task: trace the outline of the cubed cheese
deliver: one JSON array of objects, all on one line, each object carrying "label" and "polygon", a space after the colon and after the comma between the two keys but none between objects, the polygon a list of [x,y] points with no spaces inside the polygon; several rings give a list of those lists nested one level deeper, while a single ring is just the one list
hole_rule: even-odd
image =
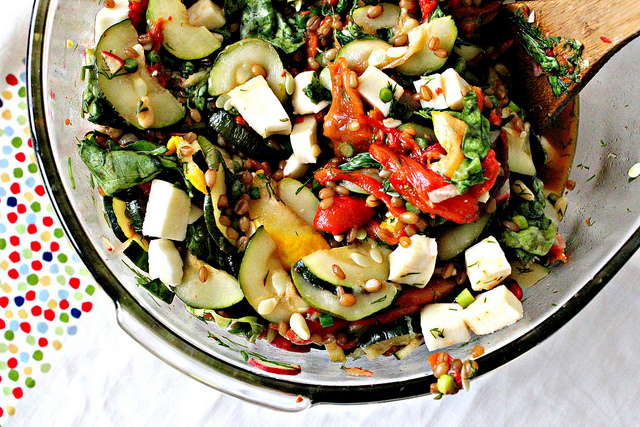
[{"label": "cubed cheese", "polygon": [[310,98],[304,93],[304,89],[311,83],[315,72],[313,71],[307,71],[300,73],[294,78],[295,84],[295,88],[292,97],[293,110],[295,114],[300,115],[313,114],[317,113],[329,105],[328,101],[321,101],[316,104],[312,102]]},{"label": "cubed cheese", "polygon": [[462,317],[469,328],[475,333],[479,335],[489,334],[514,323],[523,317],[523,307],[521,301],[503,285],[483,293],[477,296],[475,301],[463,310]]},{"label": "cubed cheese", "polygon": [[185,239],[191,205],[190,199],[186,192],[163,180],[156,179],[152,181],[142,230],[144,235],[147,236],[181,241]]},{"label": "cubed cheese", "polygon": [[307,165],[303,163],[298,160],[295,154],[292,154],[287,161],[285,166],[283,172],[284,177],[290,177],[294,179],[298,179],[305,173],[307,169]]},{"label": "cubed cheese", "polygon": [[222,27],[225,25],[226,21],[223,10],[211,0],[199,0],[186,10],[189,18],[189,23],[194,26],[203,26],[210,30],[214,30]]},{"label": "cubed cheese", "polygon": [[129,0],[115,0],[115,6],[111,8],[104,7],[97,12],[95,22],[95,41],[97,42],[105,31],[111,26],[128,19],[129,7]]},{"label": "cubed cheese", "polygon": [[254,130],[264,138],[274,134],[279,134],[290,135],[292,128],[291,121],[284,108],[269,86],[267,82],[263,76],[259,75],[230,91],[228,94],[230,96],[232,105],[237,109],[239,113]]},{"label": "cubed cheese", "polygon": [[391,101],[385,102],[380,99],[380,91],[390,86],[393,92],[393,96],[397,99],[401,97],[404,91],[402,87],[387,76],[384,72],[373,66],[368,66],[364,73],[359,78],[359,83],[358,90],[362,97],[370,106],[378,108],[385,117],[389,115]]},{"label": "cubed cheese", "polygon": [[436,303],[434,304],[428,304],[421,309],[420,318],[422,331],[426,345],[429,351],[434,351],[441,348],[457,344],[466,342],[470,340],[470,332],[462,317],[463,308],[457,303]]},{"label": "cubed cheese", "polygon": [[183,261],[179,252],[171,240],[163,239],[156,239],[149,242],[148,258],[149,266],[149,274],[152,279],[158,278],[166,285],[174,287],[181,283],[183,272]]},{"label": "cubed cheese", "polygon": [[492,235],[467,249],[465,253],[465,260],[468,277],[471,283],[472,289],[476,291],[492,289],[511,274],[511,267],[499,243]]},{"label": "cubed cheese", "polygon": [[420,102],[422,108],[430,108],[438,110],[444,110],[448,108],[447,102],[445,100],[443,84],[441,75],[436,73],[428,76],[423,76],[418,80],[413,82],[417,93],[420,93],[420,88],[425,85],[429,88],[430,93],[432,97],[431,100],[427,101],[421,99]]},{"label": "cubed cheese", "polygon": [[294,126],[290,136],[291,146],[296,157],[300,162],[308,164],[316,162],[319,152],[319,148],[313,148],[318,145],[317,129],[318,125],[314,115],[308,115],[303,118],[302,121],[296,123]]},{"label": "cubed cheese", "polygon": [[204,212],[201,208],[197,206],[192,204],[190,208],[188,222],[188,224],[191,224],[198,220],[199,218],[203,216]]},{"label": "cubed cheese", "polygon": [[448,106],[454,110],[463,110],[463,97],[468,93],[470,86],[453,68],[449,68],[441,74],[445,99]]},{"label": "cubed cheese", "polygon": [[388,280],[393,282],[413,285],[422,288],[428,283],[434,271],[437,257],[437,244],[435,239],[416,234],[410,237],[411,243],[406,249],[400,245],[389,255],[390,267],[390,271]]}]

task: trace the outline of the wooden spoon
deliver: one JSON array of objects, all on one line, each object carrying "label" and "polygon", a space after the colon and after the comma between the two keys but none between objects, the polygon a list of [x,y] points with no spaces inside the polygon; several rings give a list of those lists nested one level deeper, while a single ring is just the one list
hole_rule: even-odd
[{"label": "wooden spoon", "polygon": [[[568,92],[556,97],[545,75],[539,75],[534,61],[519,44],[516,49],[514,61],[510,66],[510,73],[521,96],[520,101],[529,113],[529,121],[540,130],[546,127],[550,122],[584,86],[606,62],[609,58],[634,38],[640,34],[640,0],[536,0],[518,2],[506,5],[507,10],[513,12],[527,6],[535,15],[535,25],[539,25],[542,33],[548,36],[561,36],[580,41],[583,45],[582,57],[584,61],[578,81],[568,86]],[[620,78],[624,78],[623,71]]]}]

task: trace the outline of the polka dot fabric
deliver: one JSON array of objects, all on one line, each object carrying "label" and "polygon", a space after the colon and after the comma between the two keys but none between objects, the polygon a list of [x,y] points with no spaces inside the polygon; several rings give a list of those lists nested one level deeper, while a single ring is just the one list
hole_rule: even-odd
[{"label": "polka dot fabric", "polygon": [[[0,313],[0,424],[15,414],[14,404],[33,388],[37,386],[38,378],[50,371],[52,354],[62,348],[65,338],[76,333],[78,320],[92,310],[92,297],[97,287],[69,244],[48,200],[36,164],[27,119],[25,75],[24,71],[0,76]],[[19,69],[24,70],[24,61]]]}]

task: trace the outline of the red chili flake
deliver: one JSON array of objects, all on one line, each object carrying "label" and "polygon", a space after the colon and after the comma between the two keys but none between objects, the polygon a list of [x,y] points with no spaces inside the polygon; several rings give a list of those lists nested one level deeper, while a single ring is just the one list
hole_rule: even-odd
[{"label": "red chili flake", "polygon": [[438,95],[438,96],[442,94],[443,93],[443,89],[441,87],[437,87],[439,88],[436,88],[436,95]]},{"label": "red chili flake", "polygon": [[304,401],[302,400],[304,400],[302,396],[299,395],[296,400],[296,403],[300,403]]},{"label": "red chili flake", "polygon": [[611,44],[612,42],[609,38],[602,36],[600,38],[602,42]]},{"label": "red chili flake", "polygon": [[66,119],[65,121],[65,125],[69,125],[71,124],[70,119]]}]

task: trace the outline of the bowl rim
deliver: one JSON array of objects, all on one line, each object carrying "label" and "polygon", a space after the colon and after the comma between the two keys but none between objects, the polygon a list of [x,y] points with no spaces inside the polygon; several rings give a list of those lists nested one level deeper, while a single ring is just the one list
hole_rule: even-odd
[{"label": "bowl rim", "polygon": [[[331,386],[306,384],[289,381],[283,377],[275,378],[260,375],[223,361],[198,348],[168,328],[137,303],[132,295],[121,285],[93,246],[79,244],[88,239],[66,193],[54,160],[46,122],[43,88],[43,58],[46,36],[46,22],[52,0],[36,0],[32,12],[27,51],[27,94],[30,128],[38,168],[54,210],[72,246],[94,279],[113,301],[117,311],[127,312],[136,319],[138,325],[150,330],[165,344],[179,351],[185,359],[205,366],[220,374],[241,381],[267,400],[269,393],[283,393],[304,398],[305,404],[294,408],[275,407],[265,400],[236,393],[220,384],[212,383],[186,367],[166,358],[146,342],[130,328],[125,328],[119,318],[120,324],[132,338],[163,360],[184,373],[218,390],[273,409],[300,410],[312,404],[328,403],[333,404],[345,404],[383,402],[428,395],[430,384],[436,381],[433,374],[400,382],[390,382],[373,386],[367,385]],[[604,287],[630,258],[640,246],[640,228],[638,228],[620,248],[582,288],[564,304],[534,328],[512,341],[488,354],[476,359],[481,368],[480,376],[484,375],[519,357],[549,337],[584,308]]]}]

